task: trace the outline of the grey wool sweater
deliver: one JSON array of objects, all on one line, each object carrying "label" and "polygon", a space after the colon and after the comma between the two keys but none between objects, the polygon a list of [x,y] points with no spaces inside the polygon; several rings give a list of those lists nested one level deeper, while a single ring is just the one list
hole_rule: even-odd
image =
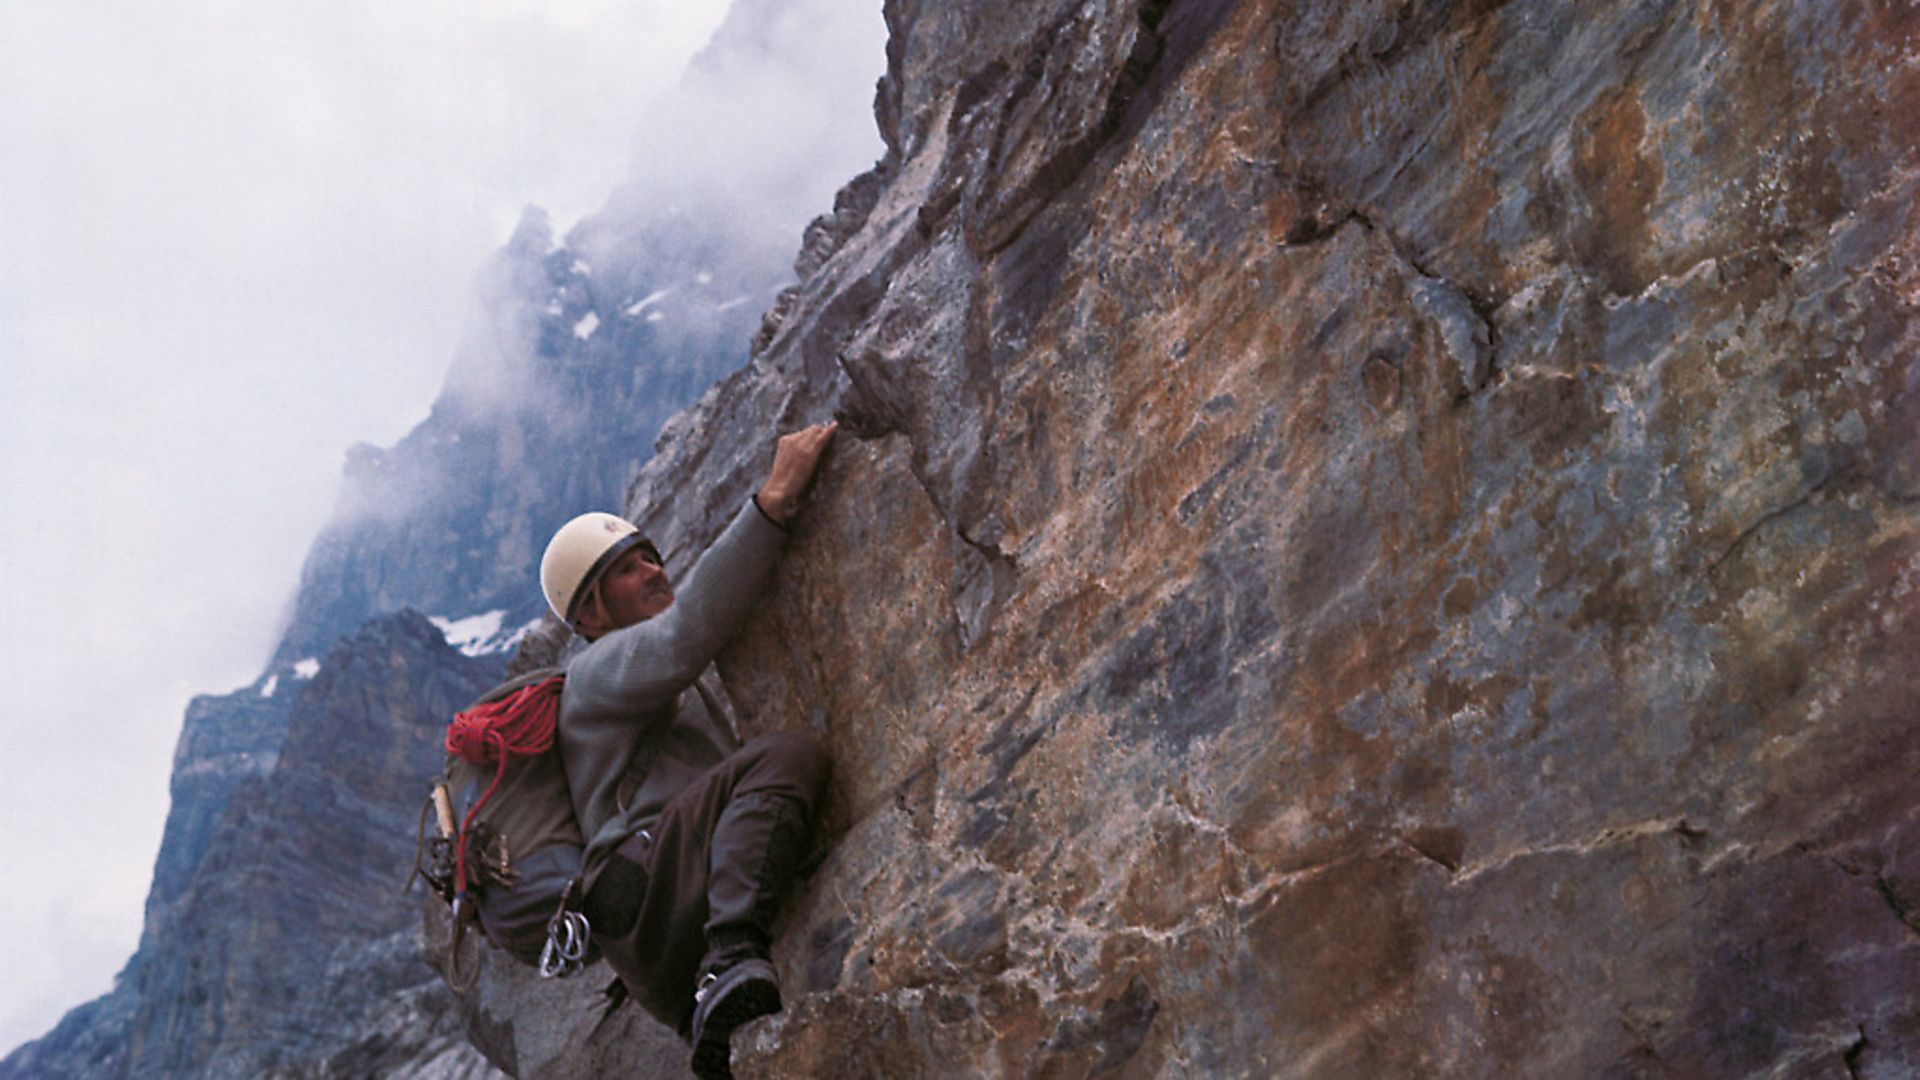
[{"label": "grey wool sweater", "polygon": [[587,842],[582,873],[589,888],[614,849],[636,832],[651,826],[671,797],[739,747],[725,696],[716,676],[701,677],[741,626],[764,589],[786,534],[749,501],[675,589],[675,603],[656,617],[602,636],[570,661],[559,719],[559,742],[575,811]]}]

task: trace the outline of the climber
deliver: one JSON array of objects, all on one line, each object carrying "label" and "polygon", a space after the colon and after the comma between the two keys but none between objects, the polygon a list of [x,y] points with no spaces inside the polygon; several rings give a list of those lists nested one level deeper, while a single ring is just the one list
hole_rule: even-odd
[{"label": "climber", "polygon": [[581,515],[557,530],[539,568],[543,590],[554,611],[591,643],[569,663],[559,718],[559,746],[577,818],[587,841],[582,877],[593,940],[637,1002],[693,1043],[693,1071],[701,1077],[730,1077],[730,1035],[740,1024],[782,1008],[769,950],[770,924],[810,845],[829,767],[817,742],[798,732],[769,735],[739,745],[732,730],[731,706],[711,662],[744,622],[767,581],[787,528],[838,425],[827,423],[782,436],[767,480],[690,570],[676,593],[653,546],[622,518],[600,513]]}]

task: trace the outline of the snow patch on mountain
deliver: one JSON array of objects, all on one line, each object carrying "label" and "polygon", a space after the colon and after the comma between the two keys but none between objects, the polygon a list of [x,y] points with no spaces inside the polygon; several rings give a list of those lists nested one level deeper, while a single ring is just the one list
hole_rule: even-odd
[{"label": "snow patch on mountain", "polygon": [[429,620],[441,631],[448,644],[470,657],[504,653],[516,647],[527,634],[540,625],[541,619],[536,619],[518,627],[506,628],[502,626],[507,612],[504,608],[456,619],[440,616],[429,616]]},{"label": "snow patch on mountain", "polygon": [[656,290],[641,300],[625,309],[625,314],[631,317],[636,317],[644,313],[647,308],[670,295],[671,290]]}]

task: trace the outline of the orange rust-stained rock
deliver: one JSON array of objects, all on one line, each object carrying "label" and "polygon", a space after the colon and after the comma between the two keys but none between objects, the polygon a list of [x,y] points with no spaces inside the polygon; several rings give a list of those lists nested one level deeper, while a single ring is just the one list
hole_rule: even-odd
[{"label": "orange rust-stained rock", "polygon": [[1578,134],[1572,168],[1581,188],[1592,193],[1591,215],[1572,239],[1574,251],[1585,266],[1617,293],[1635,293],[1649,281],[1642,251],[1649,241],[1649,211],[1659,191],[1663,177],[1659,159],[1646,154],[1647,120],[1644,107],[1635,95],[1622,89],[1594,103],[1575,121]]}]

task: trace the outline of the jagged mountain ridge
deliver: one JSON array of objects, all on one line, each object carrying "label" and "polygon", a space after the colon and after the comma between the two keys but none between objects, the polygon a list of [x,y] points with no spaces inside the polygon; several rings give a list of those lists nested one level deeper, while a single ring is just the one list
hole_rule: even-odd
[{"label": "jagged mountain ridge", "polygon": [[[419,776],[434,774],[443,758],[440,736],[446,718],[500,679],[504,658],[467,658],[449,647],[438,629],[416,613],[377,618],[327,654],[324,667],[298,697],[273,773],[237,787],[189,891],[154,918],[134,970],[133,987],[141,1005],[132,1022],[125,1064],[128,1075],[262,1075],[280,1071],[343,1075],[358,1071],[340,1062],[356,1062],[371,1076],[447,1056],[474,1072],[442,988],[419,972],[411,911],[399,900],[400,874],[411,861]],[[366,1038],[384,1027],[399,1029],[386,1040]]]},{"label": "jagged mountain ridge", "polygon": [[[233,776],[186,881],[163,893],[158,875],[141,944],[109,995],[71,1012],[53,1031],[0,1062],[0,1076],[373,1075],[421,1066],[424,1075],[481,1077],[487,1070],[467,1046],[446,988],[419,967],[412,904],[400,900],[397,867],[409,865],[419,777],[439,767],[443,719],[500,678],[504,657],[466,657],[448,645],[438,628],[413,612],[371,621],[327,653],[322,667],[291,701],[270,766]],[[198,718],[214,724],[223,702],[214,699]]]},{"label": "jagged mountain ridge", "polygon": [[729,243],[729,230],[669,211],[626,236],[629,262],[586,258],[573,242],[557,245],[542,214],[531,214],[483,279],[481,311],[430,417],[389,451],[360,447],[350,454],[339,519],[315,541],[276,664],[293,664],[368,617],[409,606],[454,617],[503,609],[507,626],[521,626],[545,614],[537,591],[530,596],[525,577],[547,535],[581,506],[612,505],[649,450],[633,433],[653,430],[735,365],[764,308],[790,273],[780,263],[740,264]]}]

